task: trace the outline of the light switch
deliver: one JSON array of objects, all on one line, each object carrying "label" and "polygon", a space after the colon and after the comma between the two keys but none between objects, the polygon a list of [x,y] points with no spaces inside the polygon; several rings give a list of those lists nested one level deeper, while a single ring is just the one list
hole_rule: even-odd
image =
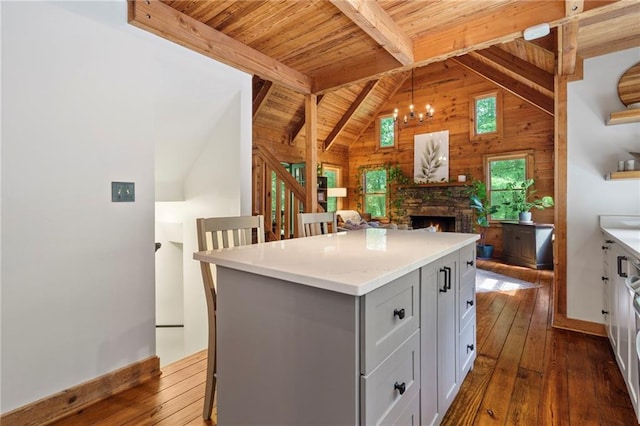
[{"label": "light switch", "polygon": [[132,182],[112,182],[112,202],[135,202],[135,184]]}]

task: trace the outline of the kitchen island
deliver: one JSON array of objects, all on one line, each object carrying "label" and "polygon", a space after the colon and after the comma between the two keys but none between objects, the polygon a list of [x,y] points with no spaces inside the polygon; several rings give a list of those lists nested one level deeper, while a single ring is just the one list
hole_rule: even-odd
[{"label": "kitchen island", "polygon": [[217,264],[218,423],[222,425],[243,424],[340,424],[417,423],[430,424],[439,422],[456,394],[475,357],[475,234],[444,233],[368,229],[356,231],[196,253],[193,259]]}]

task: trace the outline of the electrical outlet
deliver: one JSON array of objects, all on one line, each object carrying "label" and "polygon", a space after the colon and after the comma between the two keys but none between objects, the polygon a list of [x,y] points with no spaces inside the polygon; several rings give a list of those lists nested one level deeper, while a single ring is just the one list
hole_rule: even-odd
[{"label": "electrical outlet", "polygon": [[135,184],[132,182],[112,182],[112,202],[135,202]]}]

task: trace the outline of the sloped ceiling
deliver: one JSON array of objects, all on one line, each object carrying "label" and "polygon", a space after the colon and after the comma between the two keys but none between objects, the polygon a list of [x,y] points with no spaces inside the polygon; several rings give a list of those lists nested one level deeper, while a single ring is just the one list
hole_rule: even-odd
[{"label": "sloped ceiling", "polygon": [[[254,126],[261,129],[261,136],[277,142],[290,142],[304,136],[304,94],[318,94],[318,140],[327,150],[334,144],[348,145],[363,133],[386,102],[405,83],[410,69],[451,58],[553,115],[553,75],[572,75],[579,69],[582,59],[640,45],[640,3],[632,0],[612,1],[526,1],[492,0],[474,1],[436,0],[425,2],[393,0],[237,1],[130,1],[129,18],[131,23],[227,64],[256,76],[254,87],[260,89],[266,81],[272,85],[261,97],[254,91]],[[552,33],[543,39],[528,42],[521,39],[524,28],[541,23],[549,23]]]}]

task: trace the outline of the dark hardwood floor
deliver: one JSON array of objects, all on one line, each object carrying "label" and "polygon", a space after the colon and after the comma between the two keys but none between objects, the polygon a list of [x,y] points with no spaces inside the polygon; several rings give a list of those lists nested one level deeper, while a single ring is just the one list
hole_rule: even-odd
[{"label": "dark hardwood floor", "polygon": [[[474,367],[465,380],[458,395],[443,421],[443,425],[499,424],[504,425],[637,425],[627,391],[606,338],[550,328],[550,302],[553,273],[505,265],[498,262],[478,261],[479,267],[540,284],[539,288],[506,292],[478,293],[477,298],[477,334],[478,356]],[[59,425],[208,425],[216,422],[201,419],[205,378],[206,352],[200,352],[164,368],[161,377],[98,403],[54,424]]]}]

